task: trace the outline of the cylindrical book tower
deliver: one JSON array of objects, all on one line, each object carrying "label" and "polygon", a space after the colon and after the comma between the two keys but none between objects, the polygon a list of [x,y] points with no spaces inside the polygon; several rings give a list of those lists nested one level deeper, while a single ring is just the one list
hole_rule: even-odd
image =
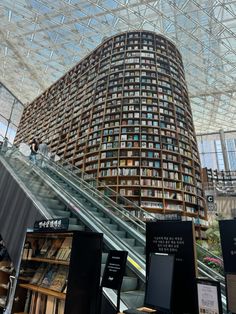
[{"label": "cylindrical book tower", "polygon": [[175,45],[163,36],[147,31],[132,31],[119,34],[105,40],[99,46],[26,108],[17,135],[16,142],[39,136],[49,142],[52,152],[68,160],[148,211],[167,214],[178,213],[203,224],[206,217],[203,202],[199,156],[181,56]]}]

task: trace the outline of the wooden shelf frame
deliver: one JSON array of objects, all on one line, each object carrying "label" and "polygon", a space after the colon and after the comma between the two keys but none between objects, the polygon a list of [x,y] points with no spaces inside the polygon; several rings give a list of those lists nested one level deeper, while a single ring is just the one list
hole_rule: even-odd
[{"label": "wooden shelf frame", "polygon": [[[52,153],[56,153],[109,186],[115,187],[118,194],[123,187],[119,186],[119,180],[139,180],[140,192],[144,189],[142,182],[146,178],[153,179],[158,176],[162,182],[162,186],[153,186],[163,194],[162,201],[162,213],[165,214],[169,206],[176,204],[178,209],[179,200],[165,198],[164,193],[166,189],[166,174],[170,175],[169,182],[174,185],[169,187],[182,195],[183,215],[188,215],[187,207],[191,206],[197,212],[201,212],[201,219],[206,220],[207,216],[201,180],[201,167],[193,121],[181,55],[172,42],[160,35],[147,31],[131,31],[116,35],[106,40],[34,101],[26,107],[16,137],[16,143],[38,136],[50,144]],[[142,202],[148,202],[148,198],[140,193],[139,198],[127,192],[123,195],[131,200],[135,197],[138,205],[142,206]],[[150,201],[150,207],[143,207],[149,211],[159,213],[160,209]],[[139,156],[122,156],[125,150],[139,152]],[[160,153],[159,157],[149,158],[148,153]],[[131,163],[125,167],[120,165],[121,159]],[[181,189],[174,187],[176,181],[183,183]],[[175,169],[166,169],[165,165],[176,164]],[[40,127],[42,120],[48,121],[41,130]],[[129,188],[135,190],[137,184],[132,184]],[[41,118],[35,120],[35,113]],[[147,157],[141,154],[146,151]],[[30,116],[30,112],[34,112],[34,116]],[[152,162],[156,165],[151,167]],[[144,165],[145,160],[148,164]]]}]

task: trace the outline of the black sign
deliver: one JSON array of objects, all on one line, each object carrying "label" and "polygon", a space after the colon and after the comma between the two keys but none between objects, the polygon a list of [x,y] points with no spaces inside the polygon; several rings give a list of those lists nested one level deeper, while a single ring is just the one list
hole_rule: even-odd
[{"label": "black sign", "polygon": [[67,218],[56,218],[58,219],[53,219],[36,221],[34,225],[34,231],[41,232],[60,231],[67,231],[68,229],[69,223],[69,219]]},{"label": "black sign", "polygon": [[189,221],[185,222],[173,221],[159,221],[155,222],[148,222],[146,228],[146,255],[147,269],[149,269],[149,259],[150,253],[161,253],[174,254],[175,256],[174,274],[173,295],[173,311],[176,313],[196,313],[195,306],[195,288],[194,290],[196,274],[195,243],[194,228],[193,223]]},{"label": "black sign", "polygon": [[128,253],[125,251],[121,251],[111,250],[109,253],[103,275],[102,282],[102,287],[110,288],[116,290],[120,290],[125,270],[125,269],[127,258]]},{"label": "black sign", "polygon": [[236,220],[221,220],[223,221],[219,221],[219,225],[221,238],[221,244],[224,263],[224,268],[225,272],[230,273],[236,273]]},{"label": "black sign", "polygon": [[212,195],[207,195],[207,202],[210,203],[214,203],[214,196]]}]

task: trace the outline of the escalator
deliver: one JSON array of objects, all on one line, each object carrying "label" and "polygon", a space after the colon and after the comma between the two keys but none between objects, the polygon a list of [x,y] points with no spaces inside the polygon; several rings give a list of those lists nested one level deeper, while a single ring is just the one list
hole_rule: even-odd
[{"label": "escalator", "polygon": [[[43,169],[33,165],[16,150],[12,149],[0,157],[0,161],[6,168],[17,176],[20,184],[23,185],[29,197],[33,196],[35,199],[35,205],[39,207],[43,216],[48,219],[62,217],[67,217],[69,220],[69,230],[93,230],[104,234],[104,252],[102,258],[102,270],[104,269],[108,250],[112,249],[129,251],[129,255],[126,272],[122,286],[121,301],[121,310],[130,307],[139,306],[143,304],[145,275],[144,248],[145,239],[141,233],[134,230],[128,232],[126,223],[122,219],[126,214],[119,213],[115,216],[106,208],[102,202],[95,201],[95,198],[89,189],[81,193],[72,189],[61,182],[56,182],[49,164],[47,168]],[[115,305],[115,297],[111,291],[105,291]],[[133,223],[138,227],[138,223],[134,221]],[[93,202],[88,201],[93,198]],[[125,219],[129,220],[128,215]],[[89,199],[86,195],[89,194]]]},{"label": "escalator", "polygon": [[[145,227],[144,218],[150,220],[156,219],[156,217],[144,211],[125,198],[118,195],[112,190],[107,187],[100,184],[95,180],[82,172],[77,168],[63,161],[61,165],[47,159],[44,160],[45,167],[34,166],[15,149],[11,149],[1,157],[2,161],[15,172],[26,187],[34,196],[47,215],[47,218],[69,217],[69,230],[83,230],[88,229],[104,233],[104,250],[113,249],[126,250],[129,252],[128,265],[122,288],[122,302],[128,307],[134,307],[142,305],[144,293],[145,265]],[[224,299],[224,278],[216,272],[199,260],[198,263],[199,273],[210,278],[218,279],[221,283],[223,290],[223,301]],[[116,202],[112,201],[110,197],[111,195],[116,198]],[[103,257],[103,261],[105,265],[106,254],[104,252]],[[127,207],[132,208],[131,212],[126,210]],[[203,255],[201,247],[197,247],[201,252],[201,256]],[[210,252],[204,253],[210,256]],[[101,191],[98,190],[98,184]]]}]

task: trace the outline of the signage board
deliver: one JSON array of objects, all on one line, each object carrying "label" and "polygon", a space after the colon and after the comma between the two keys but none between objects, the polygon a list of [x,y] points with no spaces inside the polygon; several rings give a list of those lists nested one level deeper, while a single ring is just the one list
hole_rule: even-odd
[{"label": "signage board", "polygon": [[214,203],[214,196],[212,195],[207,195],[206,198],[207,198],[207,202],[210,203]]},{"label": "signage board", "polygon": [[69,219],[67,218],[56,218],[58,219],[53,219],[36,221],[34,225],[34,231],[41,232],[48,232],[63,231],[67,231],[69,226]]},{"label": "signage board", "polygon": [[196,313],[195,308],[195,292],[196,264],[195,238],[194,227],[192,221],[158,221],[154,222],[148,222],[146,226],[146,255],[147,271],[149,268],[149,257],[151,253],[160,253],[175,254],[173,294],[173,311],[176,313]]},{"label": "signage board", "polygon": [[236,219],[231,219],[233,220],[223,220],[219,221],[220,234],[221,238],[221,244],[223,257],[224,265],[224,269],[226,273],[236,273]]},{"label": "signage board", "polygon": [[108,255],[107,260],[104,271],[102,281],[102,287],[104,287],[116,290],[120,290],[125,270],[128,252],[126,251],[121,251],[111,250]]},{"label": "signage board", "polygon": [[214,196],[212,195],[208,195],[206,196],[208,211],[214,211],[214,213],[217,209],[217,204],[215,203]]},{"label": "signage board", "polygon": [[236,273],[234,274],[226,274],[226,287],[227,303],[227,307],[228,311],[234,314],[236,313]]},{"label": "signage board", "polygon": [[223,314],[222,307],[221,296],[220,283],[216,281],[205,279],[197,279],[197,296],[198,310],[198,314],[209,313],[219,314]]}]

